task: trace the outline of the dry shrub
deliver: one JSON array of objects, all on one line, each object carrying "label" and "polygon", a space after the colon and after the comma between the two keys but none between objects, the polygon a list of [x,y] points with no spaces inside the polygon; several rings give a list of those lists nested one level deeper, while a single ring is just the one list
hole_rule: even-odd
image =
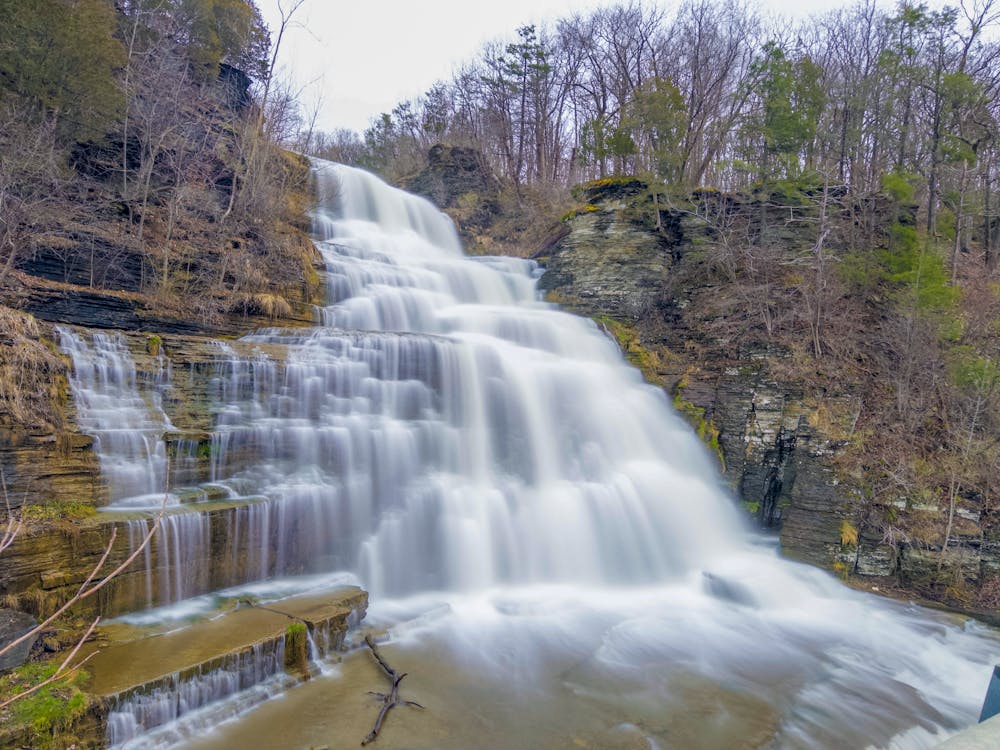
[{"label": "dry shrub", "polygon": [[984,577],[976,596],[976,606],[984,610],[1000,611],[1000,575],[990,575]]},{"label": "dry shrub", "polygon": [[266,293],[247,293],[239,296],[230,305],[229,312],[237,312],[247,315],[258,315],[267,317],[271,319],[291,316],[293,311],[291,306],[285,298],[274,294]]},{"label": "dry shrub", "polygon": [[37,321],[31,316],[0,305],[0,422],[34,428],[61,429],[63,422],[61,402],[65,397],[66,366],[62,359],[42,341],[42,332]]}]

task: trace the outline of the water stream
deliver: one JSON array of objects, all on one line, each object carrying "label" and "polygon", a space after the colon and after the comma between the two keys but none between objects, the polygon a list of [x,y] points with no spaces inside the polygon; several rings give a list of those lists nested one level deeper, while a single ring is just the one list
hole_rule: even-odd
[{"label": "water stream", "polygon": [[[450,221],[428,204],[358,170],[316,161],[314,172],[320,198],[313,229],[330,274],[329,299],[321,326],[305,331],[261,330],[248,341],[288,347],[287,362],[221,350],[211,479],[238,494],[266,496],[239,532],[263,540],[256,577],[348,570],[373,594],[369,620],[393,629],[394,654],[439,702],[430,718],[393,717],[392,722],[418,722],[400,747],[665,747],[920,748],[974,721],[994,662],[1000,660],[1000,639],[984,626],[850,591],[821,571],[780,560],[772,546],[748,533],[705,450],[657,389],[646,385],[597,326],[540,301],[534,286],[539,271],[530,260],[464,257]],[[325,676],[189,747],[339,745],[331,694],[343,696],[344,676]],[[163,582],[183,592],[185,580]]]}]

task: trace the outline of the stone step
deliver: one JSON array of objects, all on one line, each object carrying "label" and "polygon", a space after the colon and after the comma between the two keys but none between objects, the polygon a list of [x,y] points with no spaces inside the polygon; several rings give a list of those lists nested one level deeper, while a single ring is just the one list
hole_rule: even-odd
[{"label": "stone step", "polygon": [[347,629],[365,615],[368,594],[356,587],[344,587],[332,591],[289,598],[262,605],[243,606],[211,619],[202,620],[181,629],[161,632],[166,626],[142,628],[115,623],[101,629],[96,646],[101,649],[86,663],[90,679],[86,689],[100,698],[106,709],[107,739],[111,748],[217,701],[222,701],[270,680],[298,680],[308,678],[309,643],[315,644],[313,656],[322,657],[341,649]]}]

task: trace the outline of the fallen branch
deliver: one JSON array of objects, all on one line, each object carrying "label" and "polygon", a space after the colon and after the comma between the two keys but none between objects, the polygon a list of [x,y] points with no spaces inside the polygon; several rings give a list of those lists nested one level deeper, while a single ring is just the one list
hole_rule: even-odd
[{"label": "fallen branch", "polygon": [[392,682],[392,688],[388,694],[369,691],[369,694],[379,697],[383,702],[378,715],[371,731],[360,744],[364,746],[376,740],[381,730],[383,722],[390,710],[396,706],[408,706],[423,709],[422,705],[414,701],[404,700],[399,697],[399,684],[407,675],[406,673],[398,674],[385,660],[379,652],[370,634],[365,636],[365,641],[377,662],[386,673]]}]

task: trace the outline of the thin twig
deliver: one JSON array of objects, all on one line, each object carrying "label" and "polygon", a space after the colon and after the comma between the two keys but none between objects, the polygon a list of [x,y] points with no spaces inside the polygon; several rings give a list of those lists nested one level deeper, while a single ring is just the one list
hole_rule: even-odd
[{"label": "thin twig", "polygon": [[2,493],[6,511],[7,519],[6,527],[2,537],[0,537],[0,554],[11,546],[23,529],[23,519],[19,513],[17,517],[16,524],[11,510],[9,497],[4,474],[2,468],[0,468],[0,488],[2,488]]}]

